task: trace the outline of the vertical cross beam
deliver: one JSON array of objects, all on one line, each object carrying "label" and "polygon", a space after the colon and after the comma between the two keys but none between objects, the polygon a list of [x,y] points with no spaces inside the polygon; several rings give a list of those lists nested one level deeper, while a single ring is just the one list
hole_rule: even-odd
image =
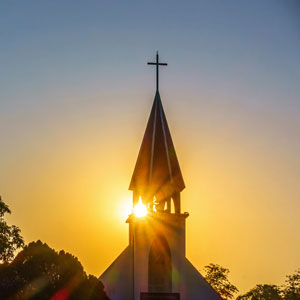
[{"label": "vertical cross beam", "polygon": [[148,62],[148,65],[156,65],[156,91],[158,91],[159,87],[159,66],[166,66],[169,64],[165,63],[160,63],[159,60],[158,50],[156,53],[156,62]]}]

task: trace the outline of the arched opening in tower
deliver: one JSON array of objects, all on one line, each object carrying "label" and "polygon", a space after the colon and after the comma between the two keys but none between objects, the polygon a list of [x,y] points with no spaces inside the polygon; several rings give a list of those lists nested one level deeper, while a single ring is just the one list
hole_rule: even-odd
[{"label": "arched opening in tower", "polygon": [[148,292],[172,292],[172,267],[171,254],[169,246],[165,238],[162,234],[157,234],[153,241],[151,246],[149,255],[148,272]]}]

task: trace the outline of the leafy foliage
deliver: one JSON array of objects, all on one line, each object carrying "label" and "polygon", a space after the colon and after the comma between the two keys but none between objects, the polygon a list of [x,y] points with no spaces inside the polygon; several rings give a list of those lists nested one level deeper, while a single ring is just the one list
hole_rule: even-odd
[{"label": "leafy foliage", "polygon": [[264,285],[258,284],[258,285],[245,294],[237,297],[237,300],[282,300],[281,293],[279,287],[275,285],[271,285],[265,284]]},{"label": "leafy foliage", "polygon": [[255,287],[245,294],[237,297],[237,300],[300,300],[300,268],[293,274],[287,276],[286,283],[281,288],[275,285],[259,284]]},{"label": "leafy foliage", "polygon": [[7,263],[13,259],[16,250],[23,247],[24,246],[24,242],[22,237],[20,234],[20,229],[16,226],[15,225],[9,226],[4,219],[4,215],[7,213],[10,214],[11,212],[9,208],[3,201],[0,195],[0,261]]},{"label": "leafy foliage", "polygon": [[10,264],[4,264],[0,266],[0,278],[4,278],[0,282],[0,294],[6,300],[23,300],[27,299],[38,300],[46,300],[44,299],[59,300],[65,299],[72,300],[109,300],[105,294],[103,284],[94,276],[87,276],[77,258],[70,254],[63,251],[58,252],[39,241],[31,243],[22,250]]},{"label": "leafy foliage", "polygon": [[300,269],[296,270],[295,274],[287,276],[286,284],[285,285],[283,291],[284,300],[300,300]]},{"label": "leafy foliage", "polygon": [[206,281],[215,289],[224,300],[231,299],[233,298],[235,293],[239,291],[238,290],[234,285],[230,283],[228,279],[229,269],[227,269],[217,264],[212,263],[204,267],[205,273],[206,273],[204,277],[205,277]]}]

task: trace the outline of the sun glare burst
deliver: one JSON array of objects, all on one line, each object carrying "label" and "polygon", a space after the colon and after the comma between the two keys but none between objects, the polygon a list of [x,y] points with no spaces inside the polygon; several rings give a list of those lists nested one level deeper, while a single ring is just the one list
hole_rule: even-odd
[{"label": "sun glare burst", "polygon": [[147,212],[147,208],[142,202],[142,200],[140,196],[138,204],[133,208],[133,212],[135,216],[139,217],[143,217],[146,216]]}]

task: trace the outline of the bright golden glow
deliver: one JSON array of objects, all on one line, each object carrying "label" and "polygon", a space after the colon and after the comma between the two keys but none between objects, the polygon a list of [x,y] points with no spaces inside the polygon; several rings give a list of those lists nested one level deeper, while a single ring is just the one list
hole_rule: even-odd
[{"label": "bright golden glow", "polygon": [[146,216],[147,212],[147,208],[142,202],[142,200],[140,196],[138,204],[133,208],[133,213],[138,217],[142,217]]}]

